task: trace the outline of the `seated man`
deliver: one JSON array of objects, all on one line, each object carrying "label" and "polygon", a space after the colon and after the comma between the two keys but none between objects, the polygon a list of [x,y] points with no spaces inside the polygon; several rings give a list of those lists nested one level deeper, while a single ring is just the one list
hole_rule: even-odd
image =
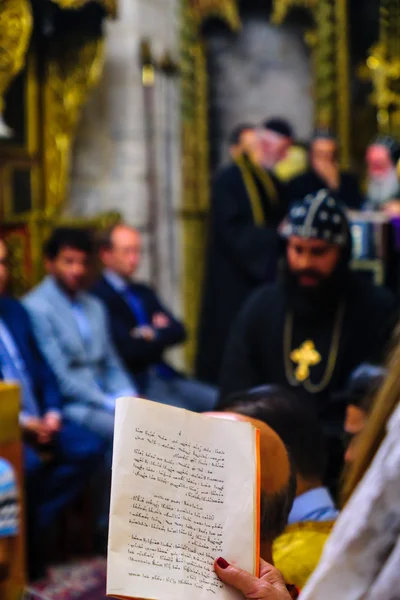
[{"label": "seated man", "polygon": [[6,580],[9,574],[10,567],[14,552],[13,546],[19,531],[19,519],[18,494],[13,467],[5,460],[0,457],[0,584]]},{"label": "seated man", "polygon": [[289,193],[292,200],[303,198],[308,194],[317,192],[321,189],[328,189],[333,196],[340,200],[349,208],[356,210],[361,208],[363,200],[357,179],[353,174],[341,171],[338,160],[338,143],[334,136],[327,131],[323,130],[316,130],[310,144],[309,155],[309,167],[308,171],[293,179],[290,184]]},{"label": "seated man", "polygon": [[115,352],[108,329],[106,313],[101,303],[95,298],[83,291],[92,253],[92,244],[88,233],[82,229],[60,228],[53,232],[45,247],[46,269],[50,275],[24,299],[24,304],[31,316],[35,334],[40,348],[54,372],[66,403],[63,412],[66,417],[77,423],[83,424],[111,442],[113,434],[115,400],[119,396],[137,395],[135,385],[123,368]]},{"label": "seated man", "polygon": [[391,216],[400,216],[400,184],[398,170],[397,170],[400,157],[400,145],[392,138],[388,136],[378,136],[369,146],[366,153],[367,175],[367,189],[366,202],[364,208],[368,210],[382,210]]},{"label": "seated man", "polygon": [[141,254],[141,238],[136,230],[121,224],[113,227],[106,235],[100,250],[100,257],[105,269],[93,291],[107,306],[114,341],[127,369],[133,374],[142,394],[152,400],[200,412],[211,410],[216,402],[218,392],[212,387],[194,380],[185,378],[172,369],[163,359],[164,351],[183,342],[185,338],[184,326],[167,310],[163,306],[154,291],[146,285],[132,281],[131,276],[135,274],[139,266]]},{"label": "seated man", "polygon": [[4,242],[0,240],[0,379],[19,382],[21,389],[21,406],[20,421],[25,441],[25,465],[28,494],[28,507],[32,509],[32,517],[30,525],[37,531],[50,525],[61,508],[70,502],[85,484],[88,476],[93,473],[95,467],[102,464],[104,445],[98,437],[85,428],[63,417],[62,410],[62,399],[54,376],[45,361],[37,346],[28,315],[22,305],[17,301],[4,295],[8,279],[7,250]]},{"label": "seated man", "polygon": [[293,394],[278,386],[265,386],[232,397],[232,403],[227,410],[242,414],[265,423],[275,431],[286,445],[294,464],[297,476],[296,497],[288,519],[288,525],[285,530],[274,542],[273,551],[274,564],[282,573],[287,581],[293,583],[302,589],[318,563],[324,546],[338,514],[329,491],[323,484],[325,465],[325,454],[321,430],[316,416]]}]

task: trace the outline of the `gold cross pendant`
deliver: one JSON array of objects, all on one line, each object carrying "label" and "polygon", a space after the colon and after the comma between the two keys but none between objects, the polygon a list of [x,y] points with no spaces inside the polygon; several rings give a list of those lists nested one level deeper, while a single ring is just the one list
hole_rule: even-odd
[{"label": "gold cross pendant", "polygon": [[295,376],[298,382],[304,382],[310,376],[310,367],[318,364],[321,362],[322,358],[318,351],[316,350],[314,342],[310,340],[306,340],[299,348],[292,351],[290,355],[291,360],[298,365],[295,371]]}]

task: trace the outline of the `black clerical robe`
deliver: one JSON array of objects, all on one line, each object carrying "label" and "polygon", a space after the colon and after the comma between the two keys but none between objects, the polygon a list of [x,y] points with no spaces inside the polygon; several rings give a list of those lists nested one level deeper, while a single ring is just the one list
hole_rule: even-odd
[{"label": "black clerical robe", "polygon": [[274,280],[276,271],[279,242],[277,227],[286,213],[287,203],[283,187],[273,175],[269,175],[276,195],[272,198],[252,168],[251,175],[259,197],[264,220],[264,225],[256,224],[251,198],[241,168],[236,164],[231,164],[219,172],[214,181],[210,211],[203,300],[199,326],[199,343],[197,361],[197,376],[204,381],[216,383],[218,379],[222,357],[231,326],[244,302],[259,285],[265,282]]},{"label": "black clerical robe", "polygon": [[[357,178],[353,174],[346,172],[340,172],[340,185],[338,190],[330,190],[331,194],[337,199],[342,201],[349,209],[355,210],[359,210],[363,203],[363,197],[360,190]],[[289,185],[289,195],[291,200],[303,199],[307,194],[316,192],[322,189],[328,188],[326,183],[314,170],[310,169],[305,173],[293,179]]]},{"label": "black clerical robe", "polygon": [[[235,324],[227,347],[220,378],[221,389],[220,408],[229,405],[229,395],[254,387],[267,384],[279,384],[290,388],[315,409],[324,423],[340,423],[344,415],[344,405],[339,403],[340,394],[354,369],[363,362],[380,362],[383,358],[398,316],[397,300],[387,289],[377,287],[359,275],[350,272],[345,294],[328,313],[310,311],[307,318],[294,315],[292,327],[287,327],[287,319],[291,312],[285,288],[280,284],[264,287],[253,295],[243,308]],[[312,341],[321,360],[310,367],[308,380],[295,386],[290,382],[298,364],[289,356],[307,341]],[[328,358],[331,352],[335,327],[340,306],[344,307],[337,354],[332,375],[327,386],[317,394],[307,389],[308,382],[317,385],[322,381],[328,367]]]}]

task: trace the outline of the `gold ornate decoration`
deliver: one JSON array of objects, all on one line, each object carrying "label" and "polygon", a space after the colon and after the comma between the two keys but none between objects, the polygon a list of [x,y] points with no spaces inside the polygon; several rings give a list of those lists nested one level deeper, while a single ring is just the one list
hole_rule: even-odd
[{"label": "gold ornate decoration", "polygon": [[81,109],[87,99],[89,92],[98,82],[102,75],[104,60],[104,41],[100,39],[79,38],[75,35],[64,41],[60,44],[59,51],[49,59],[47,66],[44,87],[44,165],[46,189],[45,194],[45,207],[53,209],[62,208],[66,195],[69,177],[71,147],[75,136]]},{"label": "gold ornate decoration", "polygon": [[[318,393],[324,390],[329,384],[333,375],[338,355],[344,315],[345,311],[345,304],[343,301],[338,308],[333,330],[331,346],[329,352],[326,369],[321,381],[317,384],[313,384],[309,379],[310,371],[310,366],[314,366],[320,363],[322,359],[320,355],[316,350],[313,341],[305,341],[300,348],[293,351],[291,350],[293,327],[293,313],[289,312],[286,317],[284,329],[284,360],[286,377],[289,384],[293,386],[303,385],[306,390],[312,393]],[[299,364],[294,375],[292,369],[291,361]]]},{"label": "gold ornate decoration", "polygon": [[[93,0],[52,0],[53,3],[57,4],[60,8],[65,9],[71,9],[75,10],[81,8]],[[100,4],[101,4],[110,15],[110,16],[115,17],[117,13],[117,0],[95,0]]]},{"label": "gold ornate decoration", "polygon": [[334,7],[331,0],[320,0],[317,5],[314,13],[316,24],[316,39],[314,49],[314,55],[313,59],[315,72],[314,77],[316,124],[320,127],[335,128],[336,73],[335,48],[335,38]]},{"label": "gold ornate decoration", "polygon": [[28,48],[32,30],[33,22],[29,0],[2,0],[0,4],[0,116],[4,111],[3,101],[4,94],[13,79],[20,71],[24,67],[26,53]]},{"label": "gold ornate decoration", "polygon": [[377,109],[377,120],[379,132],[400,136],[400,88],[399,84],[400,74],[400,46],[399,41],[400,19],[400,0],[381,0],[380,13],[380,27],[379,42],[371,50],[367,62],[374,90],[371,100]]},{"label": "gold ornate decoration", "polygon": [[337,131],[340,144],[340,150],[341,165],[346,169],[350,167],[351,158],[350,155],[351,120],[350,101],[350,70],[349,47],[348,18],[348,0],[336,0],[335,5],[336,58],[337,90]]}]

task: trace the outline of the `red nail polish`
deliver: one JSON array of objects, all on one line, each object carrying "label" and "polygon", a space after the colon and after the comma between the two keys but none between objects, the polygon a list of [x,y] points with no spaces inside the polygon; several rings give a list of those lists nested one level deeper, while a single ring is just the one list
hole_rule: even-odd
[{"label": "red nail polish", "polygon": [[218,558],[216,562],[217,562],[218,566],[222,569],[227,569],[225,568],[229,567],[229,563],[223,558],[221,557],[219,558]]}]

